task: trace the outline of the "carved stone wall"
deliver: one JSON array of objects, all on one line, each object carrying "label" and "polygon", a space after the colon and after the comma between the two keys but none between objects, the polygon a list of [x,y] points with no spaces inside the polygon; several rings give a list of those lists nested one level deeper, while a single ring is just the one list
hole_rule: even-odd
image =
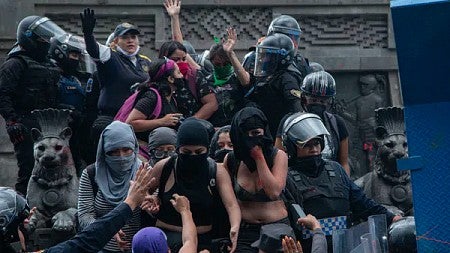
[{"label": "carved stone wall", "polygon": [[[237,54],[242,58],[250,46],[265,34],[272,19],[281,14],[291,15],[298,20],[303,31],[299,51],[310,60],[321,64],[336,77],[338,89],[337,100],[348,100],[358,95],[358,79],[361,73],[376,73],[385,75],[387,82],[378,92],[388,105],[402,105],[399,83],[397,60],[388,0],[342,0],[338,1],[326,0],[251,0],[247,1],[237,0],[184,0],[182,4],[181,20],[184,37],[191,42],[198,52],[208,49],[214,42],[214,37],[221,38],[225,35],[225,29],[229,26],[235,27],[238,33]],[[76,1],[58,0],[0,0],[0,6],[2,10],[0,17],[0,64],[6,58],[6,54],[15,41],[15,32],[18,22],[27,15],[43,15],[48,16],[67,31],[81,35],[81,24],[78,14],[86,7],[94,8],[98,19],[95,34],[98,41],[103,43],[118,23],[129,21],[139,26],[143,34],[140,39],[142,53],[152,58],[156,57],[158,48],[171,37],[170,20],[160,0],[80,0]],[[358,131],[351,122],[347,122],[351,136],[351,155],[361,160],[360,145],[357,139]],[[355,109],[353,104],[349,104],[347,108],[351,114]]]}]

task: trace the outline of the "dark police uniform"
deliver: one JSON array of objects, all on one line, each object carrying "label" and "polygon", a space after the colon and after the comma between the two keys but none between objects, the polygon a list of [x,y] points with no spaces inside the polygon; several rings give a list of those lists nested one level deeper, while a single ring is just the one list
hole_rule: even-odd
[{"label": "dark police uniform", "polygon": [[31,133],[32,128],[40,128],[38,123],[31,115],[31,111],[35,109],[56,108],[58,103],[57,100],[57,84],[60,77],[60,70],[49,61],[39,62],[30,57],[23,51],[18,51],[9,55],[7,59],[0,69],[0,113],[4,118],[6,122],[15,122],[23,124],[26,128],[26,132],[23,141],[15,144],[14,148],[19,167],[18,178],[16,185],[16,190],[25,195],[29,179],[34,165],[33,144]]}]

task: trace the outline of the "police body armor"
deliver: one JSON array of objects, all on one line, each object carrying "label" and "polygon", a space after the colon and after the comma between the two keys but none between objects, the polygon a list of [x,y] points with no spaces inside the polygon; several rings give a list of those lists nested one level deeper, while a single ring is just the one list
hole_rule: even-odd
[{"label": "police body armor", "polygon": [[18,89],[22,94],[16,94],[15,103],[14,107],[19,114],[28,114],[35,109],[56,108],[57,104],[57,86],[60,76],[60,70],[49,62],[39,63],[26,55],[15,55],[11,57],[17,57],[21,59],[26,63],[27,67],[20,81]]},{"label": "police body armor", "polygon": [[307,75],[313,71],[309,65],[308,59],[304,58],[301,54],[297,53],[294,57],[293,64],[295,68],[297,68],[300,73],[301,73],[302,79]]},{"label": "police body armor", "polygon": [[304,209],[305,213],[311,213],[318,219],[340,216],[348,216],[350,213],[349,187],[343,183],[342,174],[338,172],[338,164],[331,161],[325,161],[324,169],[322,171],[316,178],[306,176],[305,174],[301,173],[294,169],[289,169],[289,176],[295,184],[295,189],[299,194],[302,199],[299,203]]}]

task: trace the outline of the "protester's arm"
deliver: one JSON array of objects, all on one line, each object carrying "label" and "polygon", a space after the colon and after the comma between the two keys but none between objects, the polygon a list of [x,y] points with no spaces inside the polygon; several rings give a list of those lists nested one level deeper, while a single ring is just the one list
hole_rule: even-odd
[{"label": "protester's arm", "polygon": [[89,176],[86,168],[82,173],[80,180],[78,194],[78,220],[80,228],[83,229],[95,221],[94,200],[95,199],[93,190]]},{"label": "protester's arm", "polygon": [[237,241],[241,219],[241,212],[235,195],[233,191],[230,175],[229,174],[222,164],[217,164],[217,184],[220,196],[227,211],[229,217],[230,225],[230,234],[229,234],[231,242],[232,243],[230,252],[233,253],[235,250],[237,245]]},{"label": "protester's arm", "polygon": [[278,199],[286,184],[287,172],[288,165],[287,162],[287,156],[285,152],[280,150],[279,149],[274,159],[274,164],[271,169],[268,166],[263,154],[261,146],[256,146],[252,148],[250,155],[254,159],[256,163],[259,176],[264,191],[269,198],[274,200]]},{"label": "protester's arm", "polygon": [[313,239],[311,251],[313,253],[320,253],[327,252],[327,243],[326,238],[323,232],[320,224],[318,220],[313,215],[309,214],[305,217],[301,218],[299,218],[297,222],[303,226],[313,231]]},{"label": "protester's arm", "polygon": [[126,223],[132,216],[133,210],[141,204],[148,191],[153,191],[155,187],[155,179],[151,177],[151,173],[145,166],[141,166],[138,170],[134,181],[131,181],[127,198],[119,205],[110,212],[90,225],[85,229],[77,234],[73,239],[66,241],[44,251],[50,253],[57,252],[99,252],[106,244]]},{"label": "protester's arm", "polygon": [[[183,43],[183,36],[181,30],[180,22],[179,17],[181,6],[181,1],[179,0],[165,0],[164,5],[171,19],[172,39],[181,43]],[[190,65],[192,69],[197,69],[197,70],[201,68],[193,59],[189,54],[186,54],[186,59],[189,65]]]},{"label": "protester's arm", "polygon": [[175,209],[180,213],[182,221],[182,241],[183,245],[179,251],[181,253],[190,253],[197,252],[197,233],[196,226],[193,220],[191,211],[190,210],[190,204],[188,199],[184,196],[179,196],[178,194],[174,194],[172,199],[170,200]]},{"label": "protester's arm", "polygon": [[231,27],[227,29],[227,35],[228,33],[227,39],[223,45],[224,51],[226,52],[229,59],[234,69],[234,71],[238,78],[241,84],[242,85],[246,87],[250,84],[250,75],[243,67],[233,50],[237,40],[237,36],[236,31],[235,29]]},{"label": "protester's arm", "polygon": [[201,103],[204,105],[195,113],[194,117],[207,120],[211,117],[218,108],[218,103],[216,97],[214,93],[209,93],[201,98]]}]

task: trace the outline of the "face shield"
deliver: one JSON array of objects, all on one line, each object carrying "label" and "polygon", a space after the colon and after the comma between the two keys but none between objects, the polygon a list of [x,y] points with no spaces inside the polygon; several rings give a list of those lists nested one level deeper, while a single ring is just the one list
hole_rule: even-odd
[{"label": "face shield", "polygon": [[278,68],[278,64],[280,60],[280,56],[284,56],[289,53],[284,49],[275,48],[273,47],[257,46],[256,51],[255,64],[254,75],[258,77],[267,76],[271,75],[276,72]]},{"label": "face shield", "polygon": [[63,50],[67,50],[67,53],[74,52],[79,53],[79,66],[77,70],[78,71],[92,74],[96,71],[96,67],[94,62],[88,53],[87,54],[84,38],[76,35],[70,34],[65,34],[57,38],[60,42],[62,46],[60,47],[67,47]]},{"label": "face shield", "polygon": [[300,40],[301,31],[291,28],[279,26],[273,26],[273,32],[276,33],[281,33],[286,35],[289,36],[294,44],[294,49],[297,49],[299,44]]},{"label": "face shield", "polygon": [[48,18],[47,17],[43,17],[35,22],[31,25],[30,24],[29,30],[31,31],[37,36],[46,42],[49,43],[51,38],[54,37],[59,37],[67,33],[60,27]]},{"label": "face shield", "polygon": [[300,145],[304,145],[306,143],[310,140],[325,135],[330,135],[321,120],[319,116],[309,113],[302,113],[301,115],[295,116],[291,121],[286,121],[283,127],[283,138],[288,138],[296,143]]}]

